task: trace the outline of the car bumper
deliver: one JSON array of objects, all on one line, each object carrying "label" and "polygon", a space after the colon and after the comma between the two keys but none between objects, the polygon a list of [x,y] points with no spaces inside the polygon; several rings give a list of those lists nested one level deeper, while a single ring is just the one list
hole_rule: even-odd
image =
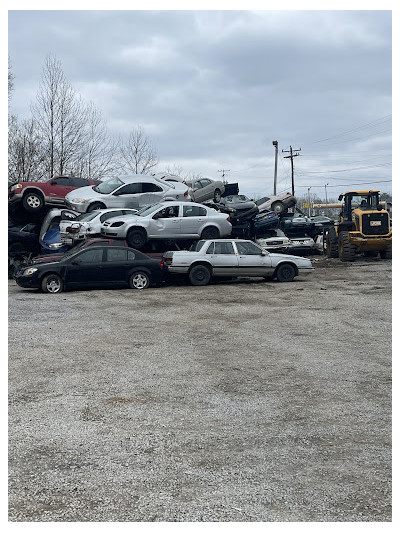
[{"label": "car bumper", "polygon": [[107,229],[101,228],[100,232],[101,236],[115,238],[121,239],[125,239],[126,237],[126,231],[119,231],[119,228],[111,228]]},{"label": "car bumper", "polygon": [[311,274],[314,269],[313,267],[298,267],[298,271],[299,275],[306,275]]},{"label": "car bumper", "polygon": [[83,204],[79,204],[71,203],[70,201],[66,200],[64,202],[67,208],[80,213],[86,213],[87,208],[88,204],[87,203]]},{"label": "car bumper", "polygon": [[16,281],[17,285],[23,288],[33,288],[37,289],[41,287],[41,283],[37,276],[24,276],[21,274],[17,273],[14,277],[15,281]]}]

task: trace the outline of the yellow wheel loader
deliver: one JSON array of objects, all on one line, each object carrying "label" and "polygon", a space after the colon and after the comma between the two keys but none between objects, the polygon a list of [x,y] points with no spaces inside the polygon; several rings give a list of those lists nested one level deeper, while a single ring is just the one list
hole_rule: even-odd
[{"label": "yellow wheel loader", "polygon": [[339,196],[339,201],[344,201],[338,222],[328,229],[326,236],[326,248],[328,257],[339,257],[341,261],[354,261],[356,253],[362,253],[368,256],[375,256],[379,254],[382,259],[392,259],[392,233],[389,214],[379,203],[379,191],[375,190],[369,191],[349,191]]}]

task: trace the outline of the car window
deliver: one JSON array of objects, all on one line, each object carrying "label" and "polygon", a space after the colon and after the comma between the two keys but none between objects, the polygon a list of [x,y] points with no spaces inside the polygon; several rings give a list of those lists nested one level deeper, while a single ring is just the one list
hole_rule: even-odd
[{"label": "car window", "polygon": [[73,186],[79,188],[79,187],[88,186],[89,184],[89,183],[86,179],[80,178],[70,178],[71,184]]},{"label": "car window", "polygon": [[256,205],[260,205],[270,200],[270,198],[268,197],[263,197],[255,201]]},{"label": "car window", "polygon": [[207,211],[206,209],[199,206],[195,206],[187,205],[188,206],[183,206],[183,217],[190,217],[207,216]]},{"label": "car window", "polygon": [[136,255],[132,250],[128,250],[128,260],[130,260],[131,261],[136,259]]},{"label": "car window", "polygon": [[132,183],[124,186],[119,189],[115,192],[115,195],[136,194],[143,192],[142,187],[143,183]]},{"label": "car window", "polygon": [[204,179],[200,180],[200,182],[202,187],[203,187],[207,186],[211,184],[211,180],[207,179]]},{"label": "car window", "polygon": [[156,219],[161,218],[175,218],[179,216],[179,206],[168,206],[170,207],[166,207],[158,212],[152,217]]},{"label": "car window", "polygon": [[224,254],[226,255],[235,253],[231,242],[214,242],[215,246],[214,251],[215,254]]},{"label": "car window", "polygon": [[163,188],[153,183],[142,183],[142,192],[163,192]]},{"label": "car window", "polygon": [[199,240],[201,241],[194,242],[189,249],[189,251],[193,251],[195,252],[200,251],[206,241],[204,240]]},{"label": "car window", "polygon": [[124,184],[119,178],[111,178],[107,180],[102,182],[94,187],[94,191],[104,194],[109,194]]},{"label": "car window", "polygon": [[101,215],[100,217],[100,221],[103,222],[110,218],[122,215],[123,214],[122,210],[118,210],[116,211],[108,212]]},{"label": "car window", "polygon": [[214,242],[212,242],[207,249],[206,254],[213,254],[214,252]]},{"label": "car window", "polygon": [[76,259],[80,264],[86,264],[97,263],[102,262],[103,256],[103,249],[91,249],[93,250],[88,250],[81,253]]},{"label": "car window", "polygon": [[66,177],[56,177],[58,178],[54,178],[51,182],[51,184],[56,185],[69,186],[73,186],[71,181],[70,178]]},{"label": "car window", "polygon": [[107,261],[109,262],[126,261],[128,256],[127,251],[127,250],[117,248],[109,247],[107,250]]},{"label": "car window", "polygon": [[261,249],[257,246],[251,242],[236,242],[236,244],[239,254],[246,255],[260,255],[261,253]]}]

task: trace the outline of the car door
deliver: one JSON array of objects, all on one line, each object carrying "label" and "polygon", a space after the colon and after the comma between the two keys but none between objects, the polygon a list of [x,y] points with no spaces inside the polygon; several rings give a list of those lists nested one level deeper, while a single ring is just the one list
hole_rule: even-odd
[{"label": "car door", "polygon": [[68,286],[76,286],[80,285],[85,286],[98,286],[103,285],[103,264],[104,248],[92,248],[90,249],[86,249],[68,260],[66,267],[65,281]]},{"label": "car door", "polygon": [[238,253],[238,271],[240,276],[270,276],[273,272],[272,262],[268,252],[262,250],[255,244],[249,241],[239,241],[235,242]]},{"label": "car door", "polygon": [[169,238],[173,238],[181,235],[181,226],[180,205],[171,205],[167,204],[166,207],[159,210],[152,216],[152,220],[148,230],[149,233],[152,238],[158,238],[162,239]]},{"label": "car door", "polygon": [[128,249],[119,247],[109,246],[106,250],[106,255],[103,267],[103,279],[105,284],[109,284],[126,283],[128,270],[132,263],[132,261],[128,262]]},{"label": "car door", "polygon": [[182,206],[181,231],[182,236],[189,238],[199,237],[206,221],[207,221],[207,209],[204,207],[194,205],[189,202],[187,204]]},{"label": "car door", "polygon": [[237,276],[239,272],[238,265],[238,256],[231,241],[212,241],[207,249],[206,254],[207,258],[213,266],[213,275],[218,276],[226,276],[233,277]]},{"label": "car door", "polygon": [[108,196],[107,205],[109,207],[127,207],[137,209],[141,208],[142,202],[142,183],[134,182],[135,183],[126,184],[118,188],[118,189]]},{"label": "car door", "polygon": [[75,187],[72,182],[71,178],[67,177],[56,177],[49,181],[48,185],[47,194],[46,194],[52,202],[57,203],[63,203],[66,195],[70,192],[75,189]]}]

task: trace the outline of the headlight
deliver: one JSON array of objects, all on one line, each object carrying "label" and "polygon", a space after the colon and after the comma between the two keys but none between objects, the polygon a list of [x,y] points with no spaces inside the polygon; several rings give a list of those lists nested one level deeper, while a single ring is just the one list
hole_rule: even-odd
[{"label": "headlight", "polygon": [[29,267],[31,268],[28,268],[23,271],[23,275],[26,276],[32,275],[32,274],[38,270],[38,269],[34,267]]},{"label": "headlight", "polygon": [[117,221],[119,222],[115,222],[110,225],[110,227],[116,228],[119,227],[120,227],[125,223],[121,221]]},{"label": "headlight", "polygon": [[87,202],[87,200],[78,198],[71,198],[68,200],[72,203],[83,204]]},{"label": "headlight", "polygon": [[10,190],[10,191],[14,191],[14,190],[22,188],[22,184],[18,183],[18,184],[13,185]]},{"label": "headlight", "polygon": [[49,244],[49,248],[56,249],[61,247],[64,246],[64,243],[51,243],[53,244]]}]

